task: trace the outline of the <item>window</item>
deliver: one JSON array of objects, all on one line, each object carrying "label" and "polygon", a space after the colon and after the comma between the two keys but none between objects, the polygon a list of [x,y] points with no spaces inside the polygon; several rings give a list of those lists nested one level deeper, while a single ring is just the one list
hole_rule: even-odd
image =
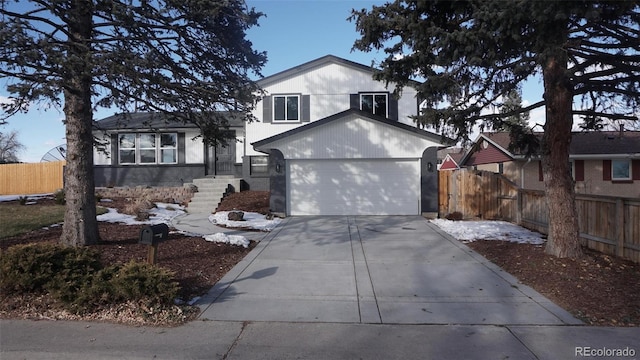
[{"label": "window", "polygon": [[148,133],[129,133],[127,134],[119,134],[119,164],[173,164],[177,163],[177,133],[164,133],[160,134]]},{"label": "window", "polygon": [[156,163],[156,134],[139,134],[139,149],[140,158],[139,156],[140,163],[145,164],[152,164]]},{"label": "window", "polygon": [[370,93],[368,94],[364,93],[360,95],[360,109],[367,112],[375,114],[380,116],[387,117],[388,112],[387,105],[387,94],[380,94]]},{"label": "window", "polygon": [[611,168],[612,180],[631,180],[631,160],[617,160],[613,159],[611,163]]},{"label": "window", "polygon": [[136,134],[119,134],[119,164],[135,164],[136,160]]},{"label": "window", "polygon": [[166,134],[161,134],[160,145],[160,163],[177,163],[177,134],[173,133]]},{"label": "window", "polygon": [[285,96],[273,96],[273,117],[274,121],[286,122],[289,121],[300,121],[299,106],[299,95],[287,95]]},{"label": "window", "polygon": [[250,176],[268,176],[268,156],[250,156]]}]

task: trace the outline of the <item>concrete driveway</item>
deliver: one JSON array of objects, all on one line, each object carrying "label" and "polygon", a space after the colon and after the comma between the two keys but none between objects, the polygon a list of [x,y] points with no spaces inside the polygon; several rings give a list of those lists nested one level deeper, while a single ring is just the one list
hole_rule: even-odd
[{"label": "concrete driveway", "polygon": [[580,324],[579,320],[530,288],[518,283],[516,279],[419,216],[352,216],[348,217],[289,217],[272,232],[263,238],[256,248],[224,277],[211,291],[198,302],[202,309],[200,318],[211,320],[407,324],[450,324],[547,325]]}]

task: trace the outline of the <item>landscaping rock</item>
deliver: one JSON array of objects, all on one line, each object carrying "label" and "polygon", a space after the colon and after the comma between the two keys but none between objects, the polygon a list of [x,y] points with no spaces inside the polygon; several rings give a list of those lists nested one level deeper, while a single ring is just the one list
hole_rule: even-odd
[{"label": "landscaping rock", "polygon": [[244,212],[240,211],[232,211],[228,213],[228,219],[231,221],[244,221]]}]

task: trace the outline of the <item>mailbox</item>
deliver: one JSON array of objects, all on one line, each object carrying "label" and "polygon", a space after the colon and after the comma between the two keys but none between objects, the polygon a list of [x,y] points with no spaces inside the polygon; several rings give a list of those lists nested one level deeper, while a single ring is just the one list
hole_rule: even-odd
[{"label": "mailbox", "polygon": [[168,239],[168,233],[169,229],[167,224],[157,224],[155,225],[146,226],[140,230],[140,234],[139,243],[153,246],[164,240]]}]

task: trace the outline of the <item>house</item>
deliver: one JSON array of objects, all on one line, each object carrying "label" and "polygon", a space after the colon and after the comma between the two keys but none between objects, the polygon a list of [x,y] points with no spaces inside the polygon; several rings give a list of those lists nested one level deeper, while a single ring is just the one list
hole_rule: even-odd
[{"label": "house", "polygon": [[464,156],[465,152],[463,148],[446,148],[438,151],[438,170],[456,170],[460,169],[459,163]]},{"label": "house", "polygon": [[[241,177],[244,188],[271,191],[271,211],[288,215],[329,215],[416,214],[437,212],[437,149],[443,145],[441,136],[416,128],[411,117],[418,113],[419,102],[413,89],[407,86],[400,97],[393,97],[392,87],[373,80],[371,67],[329,55],[258,80],[265,96],[257,104],[253,114],[259,121],[240,125],[230,120],[230,131],[235,132],[237,143],[216,149],[209,149],[198,139],[193,139],[197,129],[186,127],[167,127],[156,130],[155,162],[141,163],[143,152],[153,153],[151,148],[142,145],[149,131],[134,123],[123,129],[108,128],[108,118],[98,122],[105,130],[112,154],[119,154],[119,157],[96,154],[96,174],[102,174],[101,180],[111,180],[114,186],[130,186],[139,183],[128,179],[131,174],[150,185],[179,184],[190,182],[200,177],[226,175]],[[175,145],[165,148],[178,154],[168,163],[164,163],[162,134],[175,134]],[[221,155],[228,155],[234,163],[231,168],[218,166]],[[138,134],[138,148],[130,147],[134,143],[120,141],[123,137],[130,140],[135,137],[125,134]],[[123,156],[132,162],[122,163]]]},{"label": "house", "polygon": [[[587,132],[574,132],[570,148],[570,159],[576,193],[610,196],[640,198],[640,131],[625,131],[622,127],[619,131]],[[472,167],[478,170],[484,170],[500,173],[524,189],[537,190],[544,190],[542,168],[540,158],[536,156],[529,158],[517,152],[509,151],[509,134],[505,132],[482,133],[461,161],[461,167]]]},{"label": "house", "polygon": [[[232,140],[225,145],[214,147],[206,147],[199,136],[199,130],[194,124],[169,122],[162,115],[151,113],[133,113],[126,119],[118,115],[114,115],[95,122],[94,135],[99,145],[94,147],[94,170],[96,187],[175,186],[181,186],[187,183],[191,183],[193,179],[207,176],[224,175],[236,176],[242,172],[241,166],[243,151],[243,145]],[[244,121],[227,114],[228,131],[235,137],[243,138],[244,133]]]}]

